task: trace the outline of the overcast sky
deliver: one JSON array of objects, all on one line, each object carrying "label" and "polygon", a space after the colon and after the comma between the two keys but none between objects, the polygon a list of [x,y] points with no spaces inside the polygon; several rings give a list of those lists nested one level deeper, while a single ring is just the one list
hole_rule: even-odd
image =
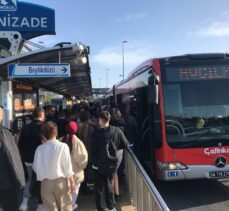
[{"label": "overcast sky", "polygon": [[109,85],[110,87],[121,79],[120,74],[122,74],[122,60],[121,41],[126,40],[129,42],[125,44],[126,71],[126,75],[135,67],[147,59],[157,57],[168,56],[172,56],[189,53],[220,52],[229,52],[229,0],[126,0],[33,0],[24,0],[53,8],[56,12],[56,36],[45,36],[34,39],[36,42],[43,41],[47,46],[51,46],[58,42],[67,41],[76,42],[80,41],[91,47],[90,64],[92,71],[92,83],[95,88],[100,86],[99,78],[102,78],[102,87],[106,87],[106,69],[110,68],[109,75]]}]

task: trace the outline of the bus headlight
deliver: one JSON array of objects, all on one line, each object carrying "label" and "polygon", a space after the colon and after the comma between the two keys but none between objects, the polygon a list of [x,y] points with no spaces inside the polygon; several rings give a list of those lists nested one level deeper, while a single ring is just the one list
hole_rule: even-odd
[{"label": "bus headlight", "polygon": [[181,163],[177,162],[171,162],[173,163],[165,162],[166,163],[158,161],[157,160],[158,167],[162,170],[166,170],[164,171],[169,170],[184,170],[189,168],[185,165]]}]

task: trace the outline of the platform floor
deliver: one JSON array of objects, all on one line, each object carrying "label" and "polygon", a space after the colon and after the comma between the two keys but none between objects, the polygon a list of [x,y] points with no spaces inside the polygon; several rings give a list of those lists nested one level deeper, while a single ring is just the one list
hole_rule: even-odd
[{"label": "platform floor", "polygon": [[[120,202],[116,204],[116,210],[119,211],[134,211],[134,209],[131,202],[129,193],[128,189],[126,185],[122,185],[120,188]],[[79,193],[78,204],[78,208],[74,210],[77,211],[96,211],[96,208],[94,198],[94,194],[86,195]],[[29,202],[29,207],[28,211],[35,211],[37,206],[37,201],[35,198],[31,198]],[[1,211],[1,208],[0,210]]]}]

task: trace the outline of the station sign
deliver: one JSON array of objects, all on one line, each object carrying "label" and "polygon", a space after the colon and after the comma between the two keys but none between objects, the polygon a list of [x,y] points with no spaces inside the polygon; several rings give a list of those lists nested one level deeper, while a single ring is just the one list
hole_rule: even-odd
[{"label": "station sign", "polygon": [[17,7],[17,0],[0,0],[0,11],[16,11]]},{"label": "station sign", "polygon": [[53,9],[39,5],[31,3],[26,2],[22,2],[15,0],[0,0],[0,31],[15,31],[20,32],[24,39],[29,39],[37,36],[51,34],[55,34],[55,12]]},{"label": "station sign", "polygon": [[48,63],[50,64],[9,64],[8,67],[8,77],[13,78],[34,78],[53,77],[69,77],[71,76],[70,69],[70,64],[52,64]]}]

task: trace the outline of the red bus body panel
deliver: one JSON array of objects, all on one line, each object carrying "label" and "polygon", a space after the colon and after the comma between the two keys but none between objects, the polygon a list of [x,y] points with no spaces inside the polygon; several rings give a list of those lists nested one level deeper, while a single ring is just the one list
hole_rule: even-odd
[{"label": "red bus body panel", "polygon": [[[194,148],[188,148],[180,149],[172,148],[168,145],[166,135],[166,126],[164,105],[163,88],[161,78],[161,74],[160,59],[151,59],[138,66],[135,70],[130,73],[128,78],[117,85],[117,87],[122,84],[124,84],[128,81],[135,77],[138,73],[141,74],[141,69],[145,67],[153,67],[154,70],[157,76],[158,75],[160,80],[159,83],[159,103],[161,115],[162,140],[162,145],[159,149],[155,149],[155,159],[156,163],[151,163],[156,166],[158,161],[162,163],[174,163],[178,162],[187,166],[187,170],[173,170],[177,172],[171,177],[166,174],[171,173],[169,169],[164,172],[162,171],[157,175],[161,180],[191,179],[206,178],[210,178],[209,173],[210,172],[221,170],[216,167],[216,159],[220,157],[225,158],[229,163],[229,146],[218,147]],[[229,176],[229,166],[227,162],[226,169],[228,172],[228,178]],[[162,173],[161,178],[160,177],[160,173]]]}]

